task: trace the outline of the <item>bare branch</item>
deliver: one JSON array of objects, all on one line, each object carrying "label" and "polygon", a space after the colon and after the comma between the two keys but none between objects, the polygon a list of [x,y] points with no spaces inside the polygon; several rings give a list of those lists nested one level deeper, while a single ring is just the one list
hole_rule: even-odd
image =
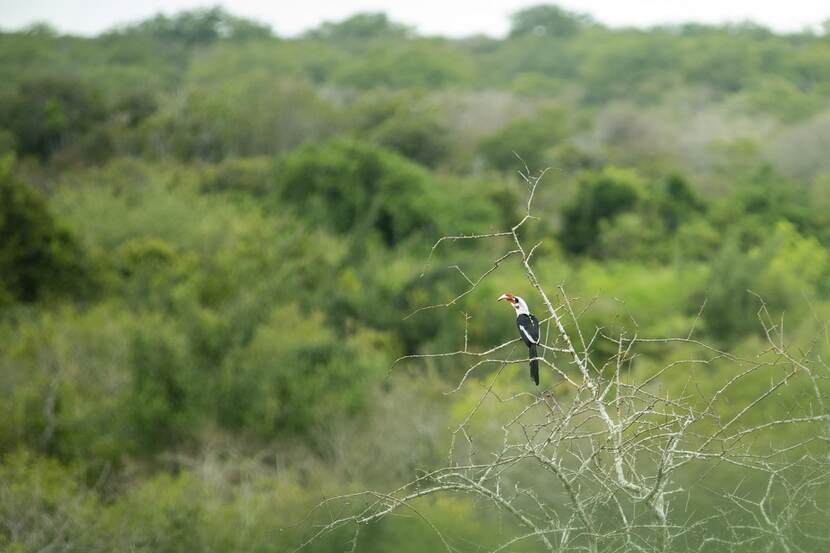
[{"label": "bare branch", "polygon": [[[447,302],[415,309],[407,318],[427,310],[449,309],[505,265],[516,262],[544,307],[544,336],[537,361],[559,382],[542,391],[507,392],[506,368],[530,359],[513,357],[519,338],[476,351],[468,334],[469,313],[465,312],[463,350],[407,355],[395,360],[390,371],[402,363],[438,359],[457,366],[461,375],[447,395],[458,393],[476,379],[483,387],[451,434],[446,466],[426,471],[390,493],[370,492],[336,498],[327,502],[369,498],[369,504],[351,515],[330,520],[302,545],[345,525],[356,526],[350,548],[355,552],[360,527],[405,508],[426,519],[425,513],[415,510],[414,500],[438,494],[468,494],[513,520],[516,530],[492,551],[504,551],[521,542],[533,539],[548,551],[675,551],[682,547],[691,551],[742,551],[763,543],[782,551],[805,551],[797,542],[826,545],[830,540],[799,523],[799,514],[806,508],[830,514],[825,491],[830,484],[830,411],[825,396],[830,369],[819,355],[794,354],[786,343],[783,316],[774,321],[761,297],[758,316],[766,341],[763,352],[747,359],[692,337],[708,301],[703,301],[685,337],[642,337],[633,316],[634,335],[610,335],[604,328],[583,329],[580,322],[597,298],[585,302],[569,297],[562,282],[553,288],[554,303],[534,270],[541,241],[527,248],[519,231],[533,219],[533,199],[547,171],[532,175],[526,165],[520,174],[528,189],[526,212],[509,231],[477,235],[444,236],[432,246],[427,264],[443,242],[508,238],[505,248],[478,277],[470,276],[457,264],[448,266],[463,277],[466,289]],[[727,488],[711,480],[723,471],[736,475]],[[449,551],[451,547],[434,525],[427,521]],[[785,409],[771,407],[781,402],[792,403]],[[480,427],[497,430],[482,435]],[[711,505],[705,512],[692,506]],[[790,389],[800,390],[797,401]]]}]

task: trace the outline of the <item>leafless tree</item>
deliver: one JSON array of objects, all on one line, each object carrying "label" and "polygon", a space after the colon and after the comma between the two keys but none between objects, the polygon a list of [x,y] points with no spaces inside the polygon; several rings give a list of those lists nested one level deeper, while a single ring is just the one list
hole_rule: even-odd
[{"label": "leafless tree", "polygon": [[[423,473],[390,492],[366,491],[325,500],[320,507],[349,504],[352,510],[323,522],[298,549],[304,548],[325,534],[348,526],[355,531],[347,549],[359,551],[360,528],[398,512],[410,512],[424,519],[449,551],[454,551],[453,542],[419,511],[419,498],[441,494],[467,494],[510,518],[520,530],[492,551],[509,551],[528,541],[547,551],[830,551],[830,534],[827,530],[830,495],[830,414],[825,396],[830,369],[815,351],[793,352],[785,339],[783,320],[775,322],[760,297],[758,315],[765,345],[757,354],[746,358],[697,340],[694,325],[685,336],[662,338],[640,336],[637,330],[612,334],[600,328],[587,333],[580,322],[582,311],[561,284],[550,291],[541,284],[533,265],[538,243],[528,247],[522,240],[522,228],[533,219],[533,198],[545,174],[522,173],[529,190],[525,214],[512,229],[491,234],[446,236],[436,242],[429,257],[445,242],[507,239],[510,245],[480,276],[470,276],[459,266],[453,266],[467,282],[460,295],[442,304],[426,306],[419,311],[452,307],[506,263],[517,261],[544,307],[539,361],[547,369],[546,380],[558,382],[555,391],[523,392],[503,398],[498,386],[505,367],[529,361],[518,354],[518,338],[480,351],[469,350],[465,331],[463,350],[405,356],[395,363],[445,357],[464,364],[465,372],[451,394],[468,384],[471,376],[491,368],[481,397],[453,433],[446,464]],[[513,408],[508,417],[498,421],[501,436],[495,445],[475,435],[473,420],[483,415],[486,400]],[[638,363],[639,358],[661,348],[676,353],[668,363]]]}]

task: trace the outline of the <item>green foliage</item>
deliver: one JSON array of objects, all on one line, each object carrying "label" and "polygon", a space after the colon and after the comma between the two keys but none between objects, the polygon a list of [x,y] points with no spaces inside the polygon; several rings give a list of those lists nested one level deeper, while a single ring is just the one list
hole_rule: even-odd
[{"label": "green foliage", "polygon": [[757,285],[754,289],[768,302],[774,311],[782,310],[791,305],[796,308],[789,311],[790,315],[799,320],[798,311],[806,308],[805,303],[812,303],[823,293],[828,292],[827,281],[830,259],[827,250],[813,237],[802,236],[791,223],[781,221],[776,224],[758,250],[750,253],[766,260],[764,271],[757,275]]},{"label": "green foliage", "polygon": [[19,82],[16,92],[0,110],[0,118],[14,135],[18,152],[22,155],[33,155],[48,158],[63,148],[77,148],[80,144],[81,150],[95,160],[107,154],[108,145],[101,141],[101,132],[96,128],[106,120],[107,113],[100,94],[91,84],[72,79],[57,77],[47,77]]},{"label": "green foliage", "polygon": [[707,302],[713,306],[704,311],[704,320],[709,334],[725,343],[736,336],[757,330],[759,324],[756,315],[758,304],[757,299],[750,294],[753,278],[761,269],[764,261],[758,258],[742,255],[738,241],[733,238],[725,243],[718,255],[713,261],[710,285],[707,291]]},{"label": "green foliage", "polygon": [[[282,158],[277,169],[277,187],[278,199],[292,204],[301,216],[339,233],[350,233],[360,241],[373,234],[388,246],[394,246],[416,235],[420,237],[437,236],[449,231],[468,228],[476,223],[480,215],[492,212],[492,207],[446,182],[435,180],[422,168],[387,150],[358,142],[337,141],[329,143],[304,147]],[[465,205],[457,203],[466,199],[471,201]]]},{"label": "green foliage", "polygon": [[160,14],[151,19],[125,29],[125,33],[146,34],[165,42],[180,42],[189,46],[204,45],[221,39],[240,40],[260,39],[271,37],[271,31],[268,26],[249,20],[232,16],[219,7],[182,12],[172,17]]},{"label": "green foliage", "polygon": [[591,18],[586,15],[573,13],[553,5],[546,5],[542,4],[520,10],[511,16],[510,38],[530,34],[539,35],[554,38],[568,38],[579,32],[582,28],[592,23]]},{"label": "green foliage", "polygon": [[257,196],[264,196],[270,192],[274,175],[274,164],[272,159],[262,157],[242,159],[232,158],[209,168],[202,184],[202,190],[209,193],[242,193]]},{"label": "green foliage", "polygon": [[55,543],[66,540],[67,534],[74,536],[93,521],[91,516],[97,504],[94,498],[82,494],[74,472],[63,467],[59,462],[37,456],[23,450],[3,457],[0,463],[0,480],[3,484],[0,494],[0,516],[5,522],[4,530],[0,534],[0,546],[3,550],[24,553],[36,551]]},{"label": "green foliage", "polygon": [[0,453],[21,445],[65,459],[82,459],[92,468],[102,468],[106,463],[119,463],[127,453],[135,451],[134,435],[130,435],[125,403],[129,395],[128,341],[133,329],[133,316],[117,303],[107,302],[86,310],[65,307],[53,312],[43,310],[0,326],[0,336],[5,344],[14,344],[3,350],[0,360],[3,392],[0,396],[0,407],[7,415],[0,423]]},{"label": "green foliage", "polygon": [[184,93],[181,102],[146,122],[144,144],[149,154],[162,156],[168,152],[183,160],[198,159],[219,161],[231,156],[248,156],[272,154],[287,150],[308,141],[323,138],[332,133],[336,112],[332,106],[318,97],[313,88],[306,82],[287,81],[261,74],[253,74],[218,87],[214,84],[192,87]]},{"label": "green foliage", "polygon": [[597,257],[603,259],[633,259],[652,262],[665,260],[666,255],[656,245],[662,246],[665,238],[663,230],[657,225],[645,214],[633,212],[624,212],[609,218],[600,219],[596,228],[597,232],[595,243],[590,246],[592,253]]},{"label": "green foliage", "polygon": [[823,290],[829,266],[827,251],[813,238],[806,238],[800,235],[792,224],[783,221],[774,225],[761,244],[744,250],[734,236],[726,242],[713,263],[709,287],[707,293],[710,306],[704,314],[704,319],[711,334],[726,343],[749,333],[760,332],[761,328],[757,314],[761,301],[768,303],[772,314],[786,313],[789,319],[799,320],[809,306]]},{"label": "green foliage", "polygon": [[200,383],[188,354],[186,341],[173,325],[161,320],[145,320],[146,326],[136,330],[130,341],[128,362],[131,370],[131,391],[126,407],[137,451],[151,453],[181,443],[194,429],[194,417],[192,409],[195,405],[193,386]]},{"label": "green foliage", "polygon": [[696,215],[704,211],[705,206],[682,176],[674,174],[668,177],[658,195],[656,208],[667,230],[674,233],[681,225],[687,222]]},{"label": "green foliage", "polygon": [[307,36],[311,38],[349,45],[359,44],[374,39],[401,39],[409,37],[412,32],[410,28],[390,21],[385,13],[359,13],[337,23],[327,22],[308,32]]},{"label": "green foliage", "polygon": [[792,222],[801,232],[809,232],[814,230],[814,221],[815,214],[808,204],[807,190],[802,183],[790,181],[780,176],[767,166],[760,169],[738,184],[733,196],[722,202],[715,216],[717,220],[735,223],[736,214],[746,239],[750,244],[756,244],[762,241],[774,224],[781,220]]},{"label": "green foliage", "polygon": [[799,89],[792,81],[782,77],[772,77],[774,78],[763,79],[756,85],[747,91],[747,99],[748,107],[755,113],[773,114],[784,121],[791,122],[805,119],[821,110],[823,101],[813,93]]},{"label": "green foliage", "polygon": [[515,171],[522,168],[522,161],[532,171],[543,169],[548,158],[546,154],[548,150],[559,142],[566,134],[567,122],[564,111],[557,108],[545,108],[533,118],[515,120],[481,142],[480,149],[489,166],[500,171]]},{"label": "green foliage", "polygon": [[604,48],[594,48],[587,52],[587,58],[583,63],[582,76],[585,80],[585,100],[590,103],[600,103],[615,98],[628,98],[638,103],[652,102],[661,96],[664,90],[669,90],[675,86],[676,73],[672,69],[676,66],[678,41],[662,33],[652,33],[645,36],[638,31],[622,32],[612,38]]},{"label": "green foliage", "polygon": [[[637,173],[610,168],[600,173],[587,173],[573,199],[563,208],[563,223],[560,236],[565,250],[577,254],[586,254],[605,259],[633,259],[647,262],[692,259],[708,256],[713,252],[712,242],[717,243],[717,237],[710,236],[709,229],[701,219],[707,208],[681,175],[670,175],[656,183],[644,181]],[[696,236],[704,240],[698,244],[690,240]]]},{"label": "green foliage", "polygon": [[355,414],[365,409],[372,385],[383,369],[386,358],[380,347],[386,345],[379,337],[365,331],[343,339],[333,332],[320,313],[304,311],[291,304],[276,309],[267,321],[259,327],[249,344],[229,360],[224,370],[219,390],[220,404],[220,421],[232,428],[249,430],[264,436],[309,434],[313,439],[314,429],[323,426],[335,417]]},{"label": "green foliage", "polygon": [[438,40],[419,39],[400,43],[370,45],[367,54],[344,63],[335,71],[333,78],[336,83],[342,86],[361,89],[384,88],[398,89],[410,87],[443,88],[462,81],[467,78],[471,70],[462,53]]},{"label": "green foliage", "polygon": [[602,221],[609,222],[619,214],[633,209],[644,193],[643,184],[635,174],[617,169],[607,169],[602,173],[583,180],[574,199],[563,211],[563,224],[560,239],[566,250],[575,254],[591,253],[597,241]]},{"label": "green foliage", "polygon": [[425,104],[422,98],[411,94],[398,94],[368,97],[356,110],[357,131],[358,136],[371,138],[374,142],[391,149],[412,160],[429,167],[435,167],[451,156],[452,140],[449,129],[436,110]]},{"label": "green foliage", "polygon": [[90,263],[76,239],[55,217],[40,194],[11,175],[10,159],[6,159],[5,167],[0,167],[0,304],[11,301],[31,302],[43,299],[78,296],[90,290],[93,282]]}]

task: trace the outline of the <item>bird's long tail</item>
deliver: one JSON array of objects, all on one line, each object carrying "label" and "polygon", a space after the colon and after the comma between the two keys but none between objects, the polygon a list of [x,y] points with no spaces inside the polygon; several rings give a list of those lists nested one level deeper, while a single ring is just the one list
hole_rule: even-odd
[{"label": "bird's long tail", "polygon": [[531,344],[529,347],[530,369],[530,374],[531,378],[538,387],[539,384],[539,367],[537,358],[537,349],[535,344]]}]

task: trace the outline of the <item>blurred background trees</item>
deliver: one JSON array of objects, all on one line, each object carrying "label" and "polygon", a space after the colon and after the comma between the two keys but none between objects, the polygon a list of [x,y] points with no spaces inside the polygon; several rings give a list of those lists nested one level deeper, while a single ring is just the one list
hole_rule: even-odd
[{"label": "blurred background trees", "polygon": [[[430,38],[374,12],[324,24],[297,38],[277,37],[268,27],[215,8],[156,17],[89,38],[62,35],[44,26],[0,34],[0,407],[0,550],[37,551],[52,544],[75,550],[199,551],[217,548],[282,552],[299,544],[310,528],[293,526],[322,496],[393,484],[444,459],[450,432],[477,398],[471,391],[445,397],[467,368],[443,357],[389,367],[401,355],[463,349],[482,350],[513,336],[513,321],[492,301],[506,290],[533,297],[515,259],[447,310],[413,311],[450,300],[490,269],[503,240],[434,243],[440,236],[502,232],[522,217],[527,188],[516,172],[551,167],[535,199],[537,218],[524,228],[545,285],[566,284],[589,332],[598,328],[697,337],[749,356],[762,346],[755,291],[786,324],[788,340],[819,360],[828,356],[825,322],[830,311],[830,167],[827,159],[830,41],[822,31],[780,35],[755,25],[688,25],[618,30],[551,5],[516,12],[508,37]],[[422,504],[459,551],[476,551],[503,537],[496,514],[461,496]],[[435,535],[398,519],[368,527],[360,545],[367,550],[425,551],[442,545]],[[630,370],[668,362],[687,351],[680,345],[638,355]],[[504,371],[504,393],[527,392],[525,369]],[[316,551],[347,550],[349,536],[336,534],[314,545]],[[467,383],[479,392],[484,378],[476,373]],[[741,475],[724,467],[724,481]]]}]

